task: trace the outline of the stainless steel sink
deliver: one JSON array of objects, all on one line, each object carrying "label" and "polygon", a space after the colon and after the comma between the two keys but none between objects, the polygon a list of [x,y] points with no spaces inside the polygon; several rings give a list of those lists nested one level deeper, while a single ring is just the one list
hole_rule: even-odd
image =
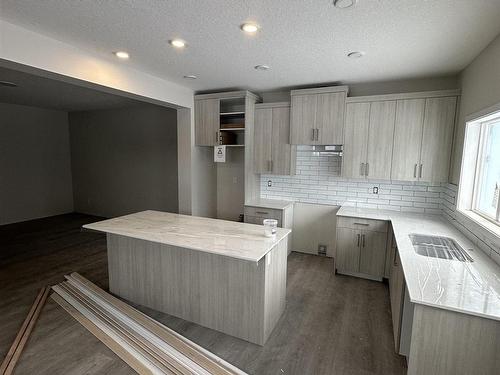
[{"label": "stainless steel sink", "polygon": [[473,260],[461,246],[457,244],[455,240],[447,237],[437,236],[433,236],[418,234],[410,234],[409,236],[412,242],[415,252],[420,255],[425,256],[443,259],[456,260],[463,262],[473,262]]}]

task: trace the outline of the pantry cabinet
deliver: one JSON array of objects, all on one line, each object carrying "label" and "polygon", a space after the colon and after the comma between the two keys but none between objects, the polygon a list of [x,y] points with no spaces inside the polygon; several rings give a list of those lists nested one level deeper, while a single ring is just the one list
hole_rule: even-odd
[{"label": "pantry cabinet", "polygon": [[337,145],[342,144],[343,138],[345,103],[348,89],[347,86],[337,86],[313,89],[291,90],[291,122],[290,143],[296,145]]},{"label": "pantry cabinet", "polygon": [[430,182],[447,182],[455,120],[457,96],[420,99],[398,100],[397,107],[391,174],[391,180],[425,181]]},{"label": "pantry cabinet", "polygon": [[256,105],[255,113],[254,148],[254,172],[261,174],[266,173],[276,175],[289,175],[295,173],[296,155],[296,147],[290,144],[290,103],[266,103]]},{"label": "pantry cabinet", "polygon": [[384,221],[345,217],[337,217],[337,237],[335,261],[335,268],[338,273],[377,280],[383,280],[385,267],[387,242],[387,232],[388,224]]}]

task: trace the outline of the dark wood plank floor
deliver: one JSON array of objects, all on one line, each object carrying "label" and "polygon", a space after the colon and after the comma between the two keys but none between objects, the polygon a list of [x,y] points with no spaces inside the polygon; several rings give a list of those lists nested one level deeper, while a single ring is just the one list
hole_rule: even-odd
[{"label": "dark wood plank floor", "polygon": [[[342,276],[333,276],[331,259],[296,253],[291,253],[288,264],[287,304],[285,312],[265,346],[261,347],[150,309],[139,307],[142,311],[251,374],[354,374],[358,375],[379,374],[405,374],[404,360],[394,353],[388,291],[386,284]],[[39,288],[59,282],[67,272],[77,271],[103,288],[107,289],[107,265],[105,235],[79,231],[82,224],[98,219],[87,215],[71,214],[0,227],[0,356],[5,355],[33,301]],[[130,368],[68,315],[65,311],[49,299],[16,370],[17,374],[134,374]]]}]

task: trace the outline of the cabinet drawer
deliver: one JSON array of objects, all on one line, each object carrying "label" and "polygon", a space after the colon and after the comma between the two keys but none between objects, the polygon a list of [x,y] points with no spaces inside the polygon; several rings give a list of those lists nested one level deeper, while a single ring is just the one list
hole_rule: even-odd
[{"label": "cabinet drawer", "polygon": [[244,215],[247,216],[253,216],[272,219],[281,220],[282,216],[282,211],[280,210],[271,209],[258,207],[249,206],[245,206],[244,209]]},{"label": "cabinet drawer", "polygon": [[388,227],[388,223],[387,221],[367,219],[361,218],[345,217],[339,216],[341,217],[337,217],[337,227],[342,228],[354,229],[387,233]]}]

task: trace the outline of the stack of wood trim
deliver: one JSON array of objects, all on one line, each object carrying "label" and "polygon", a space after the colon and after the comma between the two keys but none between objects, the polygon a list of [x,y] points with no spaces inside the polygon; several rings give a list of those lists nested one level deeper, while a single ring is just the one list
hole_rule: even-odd
[{"label": "stack of wood trim", "polygon": [[54,293],[51,297],[85,327],[136,371],[140,374],[173,374],[177,375],[198,374],[202,375],[206,374],[225,375],[237,374],[242,375],[246,373],[206,350],[125,303],[104,291],[77,273],[66,276],[66,281],[53,286]]},{"label": "stack of wood trim", "polygon": [[8,375],[12,374],[19,358],[24,348],[35,325],[50,291],[50,287],[44,287],[39,292],[29,312],[7,354],[0,366],[0,375]]}]

